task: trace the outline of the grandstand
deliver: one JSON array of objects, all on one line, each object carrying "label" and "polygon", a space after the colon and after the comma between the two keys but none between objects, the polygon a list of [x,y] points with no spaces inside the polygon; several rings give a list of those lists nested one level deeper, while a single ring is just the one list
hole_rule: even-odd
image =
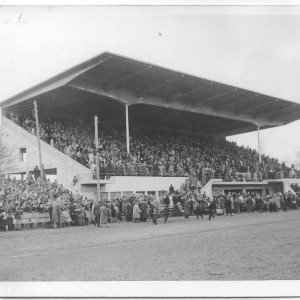
[{"label": "grandstand", "polygon": [[[201,183],[202,189],[209,197],[215,192],[225,192],[231,190],[258,190],[268,193],[294,191],[290,186],[299,183],[300,172],[280,163],[275,159],[260,155],[259,138],[260,130],[287,124],[300,118],[300,105],[298,104],[241,88],[186,74],[111,53],[105,52],[17,95],[1,102],[1,135],[2,143],[11,155],[12,161],[3,173],[23,176],[39,165],[37,140],[34,129],[34,121],[32,117],[33,101],[37,102],[42,131],[41,149],[44,168],[48,177],[54,178],[66,188],[77,191],[90,198],[96,198],[96,182],[92,158],[95,151],[93,143],[93,115],[99,116],[100,155],[101,159],[100,172],[100,186],[102,199],[110,199],[123,195],[134,193],[143,193],[154,194],[158,197],[160,191],[167,190],[172,183],[176,190],[188,179],[192,182],[194,177]],[[224,137],[252,131],[258,131],[258,152],[240,147],[226,141]],[[77,180],[74,184],[74,175]]]}]

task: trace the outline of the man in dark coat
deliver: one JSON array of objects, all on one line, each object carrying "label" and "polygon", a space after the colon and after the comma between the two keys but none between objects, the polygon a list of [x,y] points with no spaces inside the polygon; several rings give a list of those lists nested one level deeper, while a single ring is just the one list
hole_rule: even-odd
[{"label": "man in dark coat", "polygon": [[100,227],[100,208],[101,206],[99,201],[96,201],[95,206],[94,204],[94,209],[95,221],[94,226]]},{"label": "man in dark coat", "polygon": [[150,216],[152,219],[154,224],[157,225],[158,209],[157,205],[155,204],[157,203],[149,203],[150,205]]},{"label": "man in dark coat", "polygon": [[257,208],[259,211],[261,213],[263,209],[263,200],[261,195],[258,195],[256,198],[256,202]]},{"label": "man in dark coat", "polygon": [[171,185],[169,188],[169,190],[170,194],[174,194],[174,188],[172,184]]},{"label": "man in dark coat", "polygon": [[54,228],[57,228],[58,225],[61,226],[60,220],[61,210],[60,204],[58,200],[58,199],[55,201],[54,201],[52,213],[52,218],[54,226]]},{"label": "man in dark coat", "polygon": [[147,204],[145,200],[143,200],[140,208],[141,210],[141,216],[140,220],[143,222],[147,222]]},{"label": "man in dark coat", "polygon": [[163,213],[164,219],[164,223],[166,223],[168,219],[169,215],[169,210],[170,200],[168,196],[168,194],[166,194],[165,198],[163,200],[164,208]]},{"label": "man in dark coat", "polygon": [[195,208],[197,220],[199,217],[200,216],[203,220],[203,204],[200,202],[203,202],[197,199],[196,210]]},{"label": "man in dark coat", "polygon": [[253,205],[251,196],[248,194],[247,197],[246,204],[247,202],[247,207],[248,211],[252,213],[253,211]]},{"label": "man in dark coat", "polygon": [[186,199],[186,200],[184,204],[184,216],[186,219],[189,218],[190,210],[190,206],[189,199]]},{"label": "man in dark coat", "polygon": [[6,231],[6,224],[7,226],[6,222],[6,218],[5,220],[4,215],[0,215],[0,230],[5,231]]},{"label": "man in dark coat", "polygon": [[52,223],[52,214],[53,208],[51,203],[49,207],[48,206],[48,211],[50,219],[50,223]]},{"label": "man in dark coat", "polygon": [[36,166],[33,171],[34,175],[34,179],[37,180],[40,176],[40,171],[38,167],[39,166]]},{"label": "man in dark coat", "polygon": [[191,198],[189,200],[189,207],[190,211],[189,215],[192,216],[193,216],[194,212],[194,202],[191,194]]},{"label": "man in dark coat", "polygon": [[209,219],[210,221],[212,217],[215,218],[215,216],[216,204],[214,200],[212,200],[208,202],[208,207]]},{"label": "man in dark coat", "polygon": [[287,207],[286,198],[281,195],[280,196],[280,205],[283,211],[287,212]]},{"label": "man in dark coat", "polygon": [[226,215],[228,216],[228,214],[232,215],[231,202],[230,197],[226,197],[225,202]]},{"label": "man in dark coat", "polygon": [[76,225],[77,223],[77,221],[76,206],[74,202],[71,202],[70,206],[69,207],[70,217],[72,221],[71,225]]},{"label": "man in dark coat", "polygon": [[132,204],[131,206],[130,201],[127,201],[125,208],[125,213],[126,221],[128,222],[132,221]]}]

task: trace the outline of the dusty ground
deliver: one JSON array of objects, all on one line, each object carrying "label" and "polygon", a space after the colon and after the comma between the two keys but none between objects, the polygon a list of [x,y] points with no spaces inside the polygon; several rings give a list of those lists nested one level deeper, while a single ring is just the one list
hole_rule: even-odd
[{"label": "dusty ground", "polygon": [[167,224],[163,224],[161,218],[158,225],[154,226],[151,222],[137,224],[124,222],[111,224],[110,228],[99,228],[92,226],[55,229],[42,229],[13,232],[0,232],[0,281],[27,281],[36,280],[40,281],[75,280],[251,280],[300,279],[300,210],[295,211],[272,213],[257,213],[218,217],[214,220],[208,221],[206,215],[204,220],[196,220],[194,216],[188,220],[180,218],[171,218]]}]

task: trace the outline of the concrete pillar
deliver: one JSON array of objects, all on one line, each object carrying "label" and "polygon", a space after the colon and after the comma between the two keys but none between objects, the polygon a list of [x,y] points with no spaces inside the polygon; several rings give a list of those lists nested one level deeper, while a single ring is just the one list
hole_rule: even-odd
[{"label": "concrete pillar", "polygon": [[259,163],[261,163],[261,154],[260,139],[260,126],[258,126],[257,129],[258,144],[258,149],[259,159]]},{"label": "concrete pillar", "polygon": [[129,155],[130,151],[129,136],[129,120],[128,109],[129,105],[127,103],[125,106],[126,122],[126,140],[127,152]]},{"label": "concrete pillar", "polygon": [[2,147],[2,107],[0,107],[0,147]]}]

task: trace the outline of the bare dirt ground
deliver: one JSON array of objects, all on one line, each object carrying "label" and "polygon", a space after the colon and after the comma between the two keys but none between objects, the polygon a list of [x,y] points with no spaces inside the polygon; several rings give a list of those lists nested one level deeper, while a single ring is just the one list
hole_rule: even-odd
[{"label": "bare dirt ground", "polygon": [[171,218],[165,225],[160,218],[157,227],[150,222],[137,224],[124,222],[114,223],[108,228],[98,228],[93,226],[73,227],[58,229],[42,229],[11,232],[0,232],[0,281],[56,281],[65,280],[69,281],[102,280],[279,280],[300,279],[300,210],[294,211],[271,213],[257,213],[228,216],[221,216],[209,222],[206,215],[203,220],[192,217],[187,220],[180,218]]}]

